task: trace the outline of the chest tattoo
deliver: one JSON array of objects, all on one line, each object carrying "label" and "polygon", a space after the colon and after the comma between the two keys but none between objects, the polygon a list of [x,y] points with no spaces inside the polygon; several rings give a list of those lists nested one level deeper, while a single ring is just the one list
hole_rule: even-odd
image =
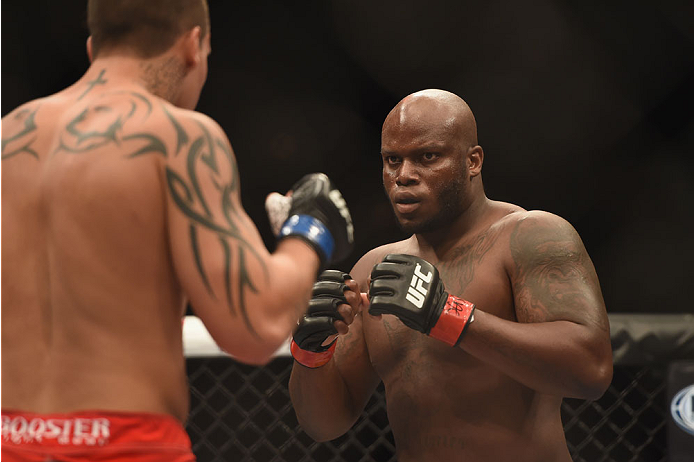
[{"label": "chest tattoo", "polygon": [[435,264],[439,270],[442,279],[445,283],[448,291],[455,294],[462,294],[474,278],[476,269],[482,261],[484,257],[494,245],[498,239],[501,232],[501,227],[493,227],[479,235],[470,242],[466,242],[452,249],[446,259]]}]

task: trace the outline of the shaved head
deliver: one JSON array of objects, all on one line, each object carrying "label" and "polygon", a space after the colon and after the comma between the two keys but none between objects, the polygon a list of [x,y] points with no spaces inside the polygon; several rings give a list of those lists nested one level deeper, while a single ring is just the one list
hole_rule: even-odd
[{"label": "shaved head", "polygon": [[392,110],[386,118],[383,127],[384,132],[387,128],[404,127],[423,132],[441,132],[442,136],[452,136],[466,148],[477,145],[477,130],[475,118],[468,104],[461,98],[453,93],[444,90],[434,89],[427,89],[410,94],[402,99]]},{"label": "shaved head", "polygon": [[470,108],[464,100],[451,92],[435,89],[427,89],[406,96],[389,113],[383,125],[381,136],[381,155],[383,162],[383,183],[402,229],[412,233],[430,233],[445,228],[459,218],[476,199],[484,197],[481,175],[483,149],[478,145],[476,121]]}]

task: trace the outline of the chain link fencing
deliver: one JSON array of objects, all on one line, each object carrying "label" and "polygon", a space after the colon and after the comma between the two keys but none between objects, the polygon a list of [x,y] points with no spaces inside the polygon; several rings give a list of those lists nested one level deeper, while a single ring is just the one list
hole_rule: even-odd
[{"label": "chain link fencing", "polygon": [[[191,387],[191,411],[187,427],[196,456],[200,462],[251,462],[328,462],[332,461],[365,462],[395,461],[395,447],[387,416],[383,384],[379,386],[357,422],[348,433],[331,442],[317,443],[302,431],[291,405],[287,387],[293,359],[286,356],[276,358],[263,368],[241,364],[226,356],[197,357],[187,359],[188,376]],[[648,319],[649,330],[638,331],[645,326],[640,323],[635,327],[632,319],[611,316],[613,348],[616,357],[613,380],[607,392],[597,401],[565,399],[562,406],[562,418],[569,450],[575,462],[667,462],[666,421],[669,412],[666,394],[666,369],[669,358],[694,357],[694,331],[691,317],[687,323],[668,323],[666,331],[653,332],[653,321]],[[664,347],[663,342],[670,342],[670,347]]]}]

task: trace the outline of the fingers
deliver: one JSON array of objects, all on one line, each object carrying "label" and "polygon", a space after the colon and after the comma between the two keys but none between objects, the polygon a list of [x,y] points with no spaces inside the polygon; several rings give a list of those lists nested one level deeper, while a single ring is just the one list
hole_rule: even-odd
[{"label": "fingers", "polygon": [[[338,331],[338,335],[345,335],[349,332],[349,328],[348,325],[341,321],[335,321],[334,324],[335,329]],[[331,336],[328,338],[333,338],[336,336]]]},{"label": "fingers", "polygon": [[[346,334],[357,315],[368,310],[369,304],[368,294],[364,293],[357,293],[349,291],[346,291],[345,296],[350,303],[351,304],[342,304],[338,306],[337,310],[344,321],[336,320],[334,325],[340,335]],[[371,316],[377,319],[380,319],[380,315],[378,316]]]},{"label": "fingers", "polygon": [[361,301],[359,295],[359,291],[357,287],[356,290],[350,288],[350,290],[344,290],[344,296],[347,301],[354,309],[358,311],[360,307]]},{"label": "fingers", "polygon": [[291,205],[291,199],[276,192],[272,192],[266,197],[265,206],[268,217],[273,234],[277,236],[283,224],[287,218]]},{"label": "fingers", "polygon": [[363,308],[362,303],[362,298],[359,293],[350,290],[345,292],[345,297],[349,304],[342,304],[338,306],[337,310],[345,324],[348,325],[352,324],[356,316],[361,312]]},{"label": "fingers", "polygon": [[386,278],[398,278],[402,276],[402,264],[395,262],[383,262],[374,266],[371,273],[371,279]]},{"label": "fingers", "polygon": [[361,298],[361,302],[362,310],[368,310],[368,309],[370,305],[369,294],[367,293],[360,293]]},{"label": "fingers", "polygon": [[360,293],[360,289],[359,284],[354,280],[352,279],[348,279],[344,281],[344,283],[351,292],[356,294]]},{"label": "fingers", "polygon": [[323,341],[321,345],[323,346],[327,346],[331,344],[337,337],[340,333],[338,329],[338,334],[331,335],[326,338],[327,339]]},{"label": "fingers", "polygon": [[[333,324],[339,335],[344,335],[348,333],[349,327],[354,321],[357,315],[369,307],[369,303],[368,294],[361,292],[358,283],[352,279],[348,279],[343,282],[345,286],[343,294],[348,304],[341,303],[337,308],[337,312],[342,319],[340,320],[335,320]],[[331,336],[328,340],[331,340],[335,337]]]},{"label": "fingers", "polygon": [[365,309],[368,309],[369,303],[367,294],[360,292],[357,284],[354,280],[349,280],[344,283],[349,287],[350,290],[345,290],[344,294],[349,304],[342,304],[338,306],[337,310],[344,321],[336,320],[333,325],[340,335],[344,335],[348,333],[349,327],[354,321],[355,317]]}]

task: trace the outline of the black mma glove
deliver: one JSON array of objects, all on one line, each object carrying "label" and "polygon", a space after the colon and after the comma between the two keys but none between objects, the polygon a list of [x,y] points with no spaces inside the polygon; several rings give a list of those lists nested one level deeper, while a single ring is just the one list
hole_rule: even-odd
[{"label": "black mma glove", "polygon": [[319,276],[318,281],[313,285],[312,295],[307,312],[300,320],[290,346],[291,353],[295,360],[306,367],[314,368],[322,366],[330,360],[334,352],[337,338],[327,346],[321,345],[328,337],[338,333],[333,324],[337,320],[344,320],[337,310],[339,304],[348,304],[344,294],[344,290],[350,290],[344,282],[352,277],[348,274],[337,270],[326,270]]},{"label": "black mma glove", "polygon": [[351,252],[354,243],[352,219],[348,208],[339,190],[335,188],[330,180],[324,173],[313,173],[305,176],[292,186],[291,205],[287,219],[282,226],[278,235],[278,240],[290,236],[299,237],[312,246],[317,252],[321,260],[321,268],[325,268],[330,262],[342,260]]},{"label": "black mma glove", "polygon": [[474,319],[475,304],[449,294],[445,290],[436,267],[425,260],[415,256],[399,254],[389,254],[372,269],[369,295],[370,301],[369,313],[373,315],[390,314],[397,316],[408,327],[443,341],[452,346],[458,346],[467,327]]}]

